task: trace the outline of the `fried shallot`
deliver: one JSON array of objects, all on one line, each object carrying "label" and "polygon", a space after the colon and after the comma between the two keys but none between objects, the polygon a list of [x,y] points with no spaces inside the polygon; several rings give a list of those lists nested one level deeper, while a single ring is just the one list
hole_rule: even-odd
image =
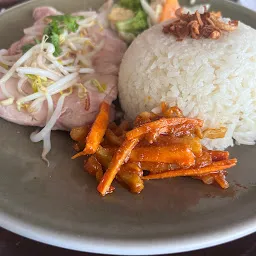
[{"label": "fried shallot", "polygon": [[227,23],[223,21],[220,12],[208,12],[205,7],[204,13],[200,14],[197,10],[194,14],[187,13],[183,13],[183,8],[179,8],[175,12],[177,19],[168,24],[163,27],[163,33],[168,34],[173,34],[177,39],[177,41],[183,41],[188,35],[194,39],[206,38],[215,39],[219,39],[224,31],[234,31],[238,26],[238,20],[231,20]]}]

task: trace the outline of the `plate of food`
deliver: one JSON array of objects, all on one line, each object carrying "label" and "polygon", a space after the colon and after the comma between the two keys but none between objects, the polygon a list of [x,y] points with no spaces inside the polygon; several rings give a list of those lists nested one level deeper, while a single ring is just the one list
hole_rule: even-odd
[{"label": "plate of food", "polygon": [[0,164],[1,168],[0,191],[0,223],[3,228],[35,240],[61,247],[82,251],[111,254],[143,255],[181,252],[212,246],[236,239],[256,231],[256,179],[254,158],[256,153],[256,76],[255,13],[245,8],[223,0],[207,1],[165,1],[125,0],[113,1],[89,0],[35,0],[16,6],[0,15],[0,41]]}]

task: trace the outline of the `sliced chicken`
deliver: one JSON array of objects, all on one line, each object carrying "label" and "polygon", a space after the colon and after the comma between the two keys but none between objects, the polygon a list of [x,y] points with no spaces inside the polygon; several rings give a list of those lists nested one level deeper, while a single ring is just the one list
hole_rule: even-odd
[{"label": "sliced chicken", "polygon": [[[88,36],[91,37],[95,40],[104,44],[100,51],[92,58],[92,63],[95,73],[80,76],[80,82],[83,83],[92,79],[96,79],[101,83],[106,85],[106,90],[103,92],[99,92],[97,88],[92,85],[87,88],[89,98],[79,99],[77,89],[73,90],[72,94],[66,97],[62,113],[55,125],[53,129],[67,130],[93,122],[98,112],[101,102],[106,98],[110,103],[117,98],[117,77],[119,68],[123,55],[126,50],[126,44],[117,37],[118,36],[108,29],[99,32],[98,27],[94,26],[88,29]],[[22,125],[37,126],[43,127],[45,125],[47,116],[47,102],[44,101],[40,110],[36,112],[30,113],[24,109],[18,110],[15,103],[8,106],[0,106],[0,117],[12,122]],[[33,26],[24,30],[25,36],[19,41],[13,44],[9,50],[9,55],[14,55],[20,53],[23,45],[34,41],[34,37],[29,34],[35,34],[35,30],[41,37],[45,26],[44,20],[46,16],[60,14],[58,11],[50,7],[41,7],[35,9],[33,15],[35,22]],[[18,92],[17,87],[18,78],[10,78],[6,84],[7,90],[18,99],[24,96]],[[24,91],[32,93],[31,85],[27,83],[23,87]],[[52,98],[56,106],[59,96],[56,95]],[[5,99],[0,89],[0,100]]]}]

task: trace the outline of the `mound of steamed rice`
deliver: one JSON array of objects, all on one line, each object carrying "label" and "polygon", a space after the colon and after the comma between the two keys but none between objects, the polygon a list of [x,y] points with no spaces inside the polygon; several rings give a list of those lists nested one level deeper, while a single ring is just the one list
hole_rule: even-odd
[{"label": "mound of steamed rice", "polygon": [[240,22],[236,31],[224,33],[219,40],[203,39],[198,40],[187,38],[181,42],[177,42],[174,36],[162,34],[162,24],[157,25],[141,34],[132,44],[126,52],[122,62],[119,77],[119,95],[122,108],[128,118],[134,118],[138,113],[155,108],[162,101],[168,102],[171,106],[176,105],[183,111],[184,115],[204,119],[204,128],[215,128],[224,127],[228,129],[225,138],[212,140],[206,138],[203,143],[211,148],[223,149],[229,146],[233,146],[233,139],[239,144],[254,145],[256,138],[256,45],[255,41],[256,35],[256,30]]}]

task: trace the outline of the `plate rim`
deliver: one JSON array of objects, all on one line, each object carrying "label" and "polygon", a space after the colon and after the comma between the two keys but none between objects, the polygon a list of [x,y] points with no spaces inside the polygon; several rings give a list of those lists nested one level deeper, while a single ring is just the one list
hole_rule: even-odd
[{"label": "plate rim", "polygon": [[17,218],[13,217],[2,212],[0,212],[0,226],[12,232],[32,240],[58,247],[78,251],[92,253],[97,253],[119,255],[145,255],[154,255],[176,253],[187,252],[223,244],[243,237],[251,234],[256,231],[256,216],[247,219],[237,223],[230,227],[223,229],[219,228],[212,231],[191,237],[182,239],[174,239],[170,237],[165,239],[151,239],[150,242],[146,239],[134,240],[121,240],[117,238],[105,239],[100,239],[95,237],[83,236],[82,237],[70,234],[62,233],[50,228],[45,228],[39,225],[35,225],[28,222],[22,221]]},{"label": "plate rim", "polygon": [[[0,227],[32,240],[58,247],[68,249],[85,252],[94,253],[121,255],[125,253],[127,255],[154,255],[176,253],[187,252],[223,244],[238,239],[256,232],[256,214],[250,218],[238,222],[231,227],[227,228],[217,228],[213,231],[192,237],[183,239],[174,239],[170,237],[168,238],[154,239],[149,242],[145,239],[135,240],[122,240],[115,238],[107,239],[85,236],[81,236],[60,232],[51,228],[45,228],[40,225],[38,225],[23,221],[18,218],[6,213],[0,207]],[[0,16],[7,15],[16,9],[39,1],[41,0],[29,0],[29,1],[17,4],[0,14]],[[252,14],[256,14],[255,12],[243,6],[238,6],[241,8]],[[237,7],[237,4],[228,0],[223,0],[230,4]]]}]

